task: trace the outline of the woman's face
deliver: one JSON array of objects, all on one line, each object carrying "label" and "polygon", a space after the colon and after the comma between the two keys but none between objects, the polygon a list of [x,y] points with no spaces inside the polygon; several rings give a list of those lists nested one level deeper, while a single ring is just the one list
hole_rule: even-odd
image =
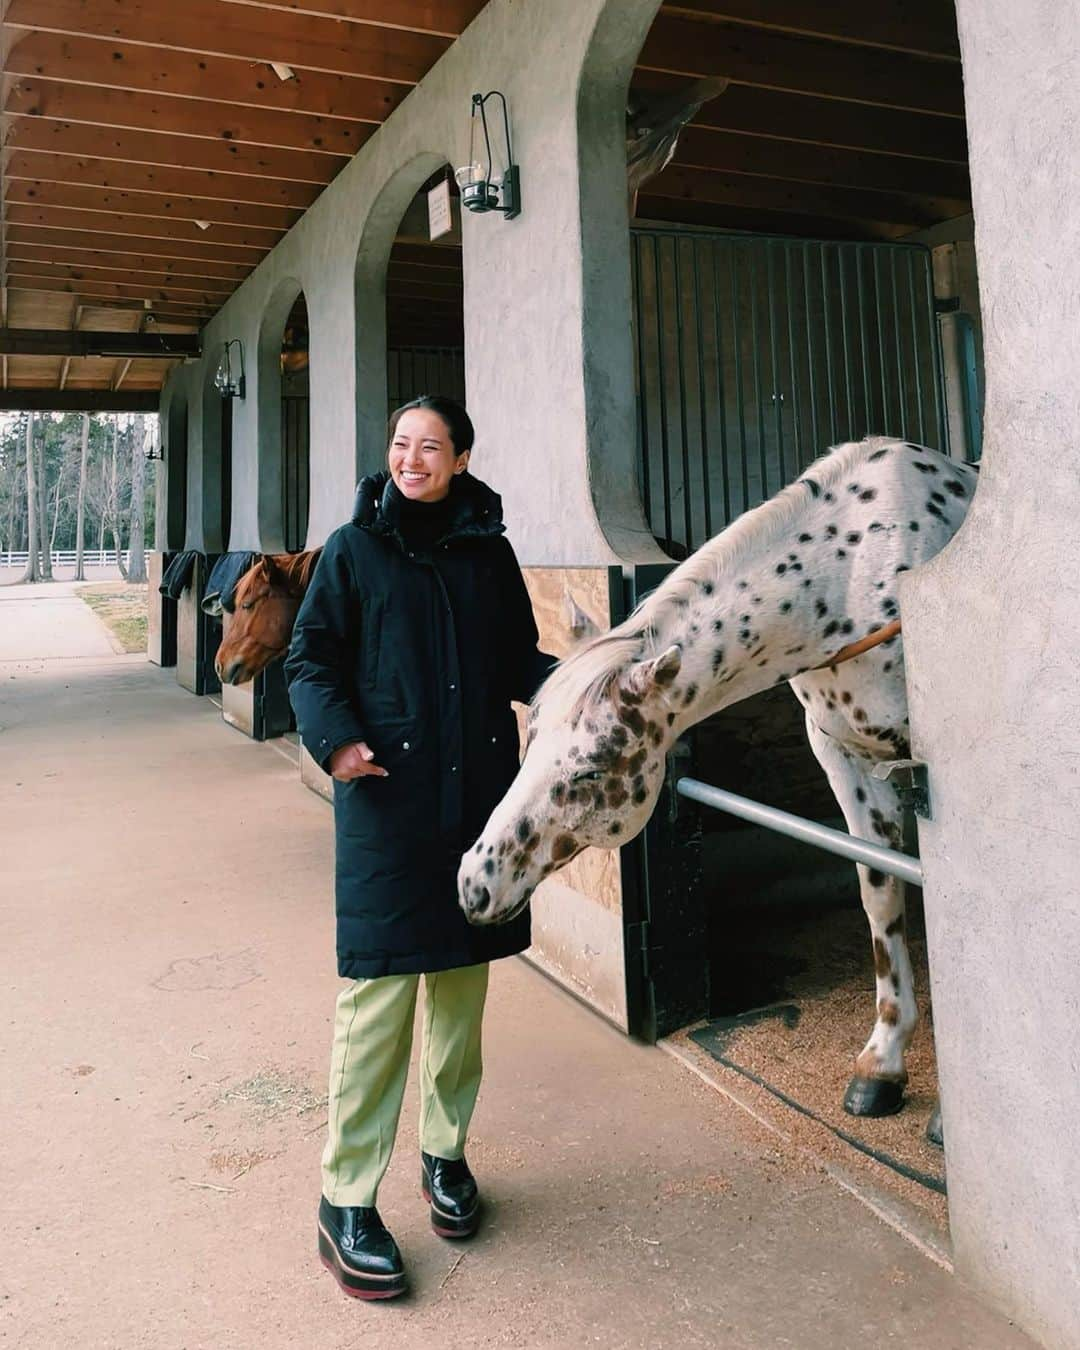
[{"label": "woman's face", "polygon": [[429,409],[415,408],[405,412],[398,421],[388,451],[389,470],[395,486],[406,497],[414,501],[438,502],[448,495],[452,478],[466,469],[470,453],[457,454],[447,425],[438,414]]}]

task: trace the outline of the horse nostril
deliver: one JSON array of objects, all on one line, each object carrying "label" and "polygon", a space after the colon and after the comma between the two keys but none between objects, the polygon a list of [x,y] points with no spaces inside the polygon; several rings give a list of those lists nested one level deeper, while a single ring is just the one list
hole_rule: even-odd
[{"label": "horse nostril", "polygon": [[472,913],[479,915],[484,914],[490,906],[491,898],[489,890],[485,887],[478,887],[475,894],[475,898],[471,906]]}]

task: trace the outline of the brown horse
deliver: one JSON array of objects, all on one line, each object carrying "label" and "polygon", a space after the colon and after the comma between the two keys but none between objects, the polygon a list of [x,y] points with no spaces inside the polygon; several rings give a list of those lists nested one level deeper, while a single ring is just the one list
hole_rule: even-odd
[{"label": "brown horse", "polygon": [[215,659],[215,669],[223,684],[240,684],[250,680],[287,651],[297,614],[321,549],[293,554],[263,555],[243,576],[237,584],[221,644]]}]

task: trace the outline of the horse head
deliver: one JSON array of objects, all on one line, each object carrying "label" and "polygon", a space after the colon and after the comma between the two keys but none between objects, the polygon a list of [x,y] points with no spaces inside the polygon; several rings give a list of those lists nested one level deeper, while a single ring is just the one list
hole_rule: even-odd
[{"label": "horse head", "polygon": [[298,611],[320,550],[297,554],[262,555],[237,583],[232,603],[227,610],[230,618],[215,659],[215,670],[223,684],[240,684],[249,681],[287,651]]},{"label": "horse head", "polygon": [[681,649],[675,645],[654,656],[643,650],[640,637],[610,634],[587,643],[558,667],[538,694],[530,711],[526,755],[514,782],[489,819],[478,842],[463,858],[458,877],[459,903],[471,923],[506,922],[523,908],[540,882],[565,865],[587,846],[614,848],[635,837],[644,827],[652,812],[664,778],[666,750],[676,737],[680,699],[674,686],[681,668]]}]

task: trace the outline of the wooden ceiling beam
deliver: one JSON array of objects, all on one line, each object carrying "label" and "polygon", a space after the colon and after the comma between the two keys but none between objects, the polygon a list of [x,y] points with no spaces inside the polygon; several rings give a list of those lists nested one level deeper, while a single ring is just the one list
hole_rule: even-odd
[{"label": "wooden ceiling beam", "polygon": [[[17,284],[24,278],[50,278],[77,283],[86,282],[127,285],[122,279],[136,274],[95,268],[75,267],[58,264],[19,260],[13,257],[10,261],[10,274]],[[192,277],[167,273],[137,272],[140,282],[167,289],[179,295],[188,291],[201,303],[207,295],[217,295],[221,305],[236,288],[236,282],[217,278]]]},{"label": "wooden ceiling beam", "polygon": [[10,118],[4,147],[13,150],[55,152],[169,169],[176,168],[284,180],[323,187],[350,161],[347,156],[313,155],[304,151],[234,143],[190,136],[124,128],[109,128],[34,117]]},{"label": "wooden ceiling beam", "polygon": [[232,105],[303,115],[380,124],[410,91],[408,85],[313,71],[298,71],[293,79],[282,81],[268,65],[225,57],[203,56],[112,40],[71,36],[59,40],[53,33],[28,32],[18,37],[8,54],[4,69],[8,75]]},{"label": "wooden ceiling beam", "polygon": [[10,0],[6,21],[9,26],[67,35],[95,37],[194,53],[237,58],[259,63],[280,62],[288,66],[415,85],[449,46],[453,39],[433,34],[417,33],[273,9],[259,10],[256,19],[248,6],[224,4],[217,0],[184,0],[184,4],[164,5],[158,0],[124,0],[122,7],[113,0]]},{"label": "wooden ceiling beam", "polygon": [[[683,168],[672,165],[647,183],[649,197],[666,197],[726,206],[753,207],[870,222],[880,222],[918,228],[948,217],[953,204],[936,199],[893,193],[864,191],[857,189]],[[961,202],[952,213],[959,214],[966,208]]]},{"label": "wooden ceiling beam", "polygon": [[11,154],[5,169],[5,178],[9,180],[23,179],[81,185],[170,196],[175,193],[185,197],[211,201],[248,203],[282,207],[301,212],[313,203],[321,189],[317,185],[258,178],[251,175],[225,174],[183,169],[167,164],[160,167],[63,154],[19,151]]},{"label": "wooden ceiling beam", "polygon": [[673,162],[684,166],[862,188],[951,198],[960,201],[970,200],[970,183],[966,167],[937,161],[922,161],[903,157],[846,150],[690,126],[680,136]]},{"label": "wooden ceiling beam", "polygon": [[115,391],[107,389],[67,389],[63,390],[34,388],[8,388],[0,396],[0,410],[15,411],[74,411],[98,412],[103,411],[156,413],[160,403],[160,389]]},{"label": "wooden ceiling beam", "polygon": [[156,359],[200,355],[198,335],[145,333],[126,331],[107,332],[98,330],[5,328],[0,331],[0,351],[12,354],[83,357],[139,356],[145,359]]},{"label": "wooden ceiling beam", "polygon": [[78,267],[101,272],[101,280],[110,275],[114,281],[122,281],[125,276],[145,277],[149,275],[177,281],[187,277],[194,277],[207,286],[222,286],[233,291],[251,271],[250,267],[237,267],[227,263],[194,262],[187,259],[151,258],[141,254],[110,254],[87,248],[52,248],[34,244],[8,244],[8,263],[34,263],[54,267]]},{"label": "wooden ceiling beam", "polygon": [[261,10],[282,10],[289,13],[315,16],[456,38],[486,4],[487,0],[415,0],[286,0],[226,0],[226,2]]},{"label": "wooden ceiling beam", "polygon": [[706,23],[662,12],[655,20],[638,57],[638,66],[692,77],[723,76],[737,83],[866,104],[964,118],[962,77],[958,64],[929,60],[878,49],[840,47],[826,41],[721,23]]},{"label": "wooden ceiling beam", "polygon": [[4,196],[8,204],[35,205],[59,209],[100,211],[170,220],[205,221],[228,227],[256,227],[285,232],[300,219],[302,212],[280,207],[232,203],[165,195],[121,191],[81,185],[7,177]]},{"label": "wooden ceiling beam", "polygon": [[214,225],[208,230],[202,230],[192,221],[157,220],[153,218],[106,212],[68,210],[14,204],[7,209],[7,221],[13,226],[39,226],[138,238],[160,238],[170,240],[180,245],[187,241],[195,242],[210,239],[221,249],[221,256],[238,261],[258,261],[252,254],[264,255],[283,237],[284,231],[247,227],[243,229]]},{"label": "wooden ceiling beam", "polygon": [[[703,106],[693,118],[693,125],[833,147],[961,163],[967,162],[967,138],[964,123],[954,118],[844,102],[815,96],[733,84],[724,94]],[[633,89],[669,92],[685,85],[691,76],[639,70],[634,73]]]},{"label": "wooden ceiling beam", "polygon": [[141,239],[136,243],[128,236],[48,226],[15,225],[9,224],[5,237],[8,244],[29,244],[39,247],[65,248],[71,247],[118,255],[129,255],[135,247],[142,255],[166,258],[171,261],[222,262],[242,266],[250,271],[260,259],[247,250],[233,249],[213,241],[205,243],[178,239]]},{"label": "wooden ceiling beam", "polygon": [[72,281],[59,277],[27,275],[12,278],[14,289],[69,294],[88,304],[95,299],[124,299],[138,302],[137,306],[144,306],[148,300],[152,306],[163,304],[190,312],[193,318],[212,315],[223,305],[228,297],[217,293],[175,289],[144,284],[108,282],[85,280]]},{"label": "wooden ceiling beam", "polygon": [[[143,300],[128,300],[117,298],[105,298],[93,296],[78,297],[85,311],[92,311],[104,315],[115,312],[118,317],[144,313],[156,324],[180,327],[195,332],[209,315],[207,311],[194,307],[179,306],[176,310],[165,307],[155,307],[147,313]],[[24,294],[35,295],[35,286],[25,283],[18,292],[20,296]],[[46,291],[44,295],[53,299],[56,292]]]},{"label": "wooden ceiling beam", "polygon": [[730,22],[834,41],[884,47],[914,55],[960,60],[960,52],[954,7],[939,0],[876,0],[871,6],[860,0],[832,0],[827,4],[807,4],[805,0],[770,0],[766,6],[759,0],[671,0],[663,5],[663,12]]},{"label": "wooden ceiling beam", "polygon": [[136,130],[151,126],[160,134],[192,136],[211,140],[297,150],[317,155],[352,156],[377,128],[372,124],[142,93],[20,77],[8,81],[3,111],[12,117],[27,116],[85,125]]},{"label": "wooden ceiling beam", "polygon": [[177,277],[198,277],[207,284],[216,283],[234,289],[253,269],[240,265],[158,257],[136,254],[115,254],[94,250],[8,242],[7,253],[8,262],[27,262],[92,269],[105,273],[115,273],[117,281],[125,274],[146,275],[166,274]]},{"label": "wooden ceiling beam", "polygon": [[897,239],[905,233],[907,227],[841,218],[818,216],[808,212],[784,212],[752,207],[729,206],[670,198],[653,197],[643,193],[638,196],[638,214],[632,224],[678,224],[739,231],[755,234],[769,234],[844,241],[867,241]]}]

